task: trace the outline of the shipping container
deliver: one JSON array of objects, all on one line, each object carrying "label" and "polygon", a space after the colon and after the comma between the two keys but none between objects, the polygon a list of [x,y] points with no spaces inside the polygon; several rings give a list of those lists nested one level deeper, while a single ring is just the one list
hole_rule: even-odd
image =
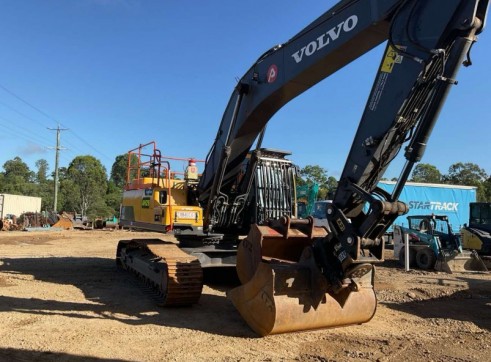
[{"label": "shipping container", "polygon": [[5,217],[8,215],[14,215],[18,217],[22,214],[26,212],[41,212],[41,197],[35,197],[18,195],[4,194],[0,194],[0,219]]},{"label": "shipping container", "polygon": [[[394,224],[408,227],[407,216],[416,215],[446,215],[452,227],[453,232],[458,233],[461,227],[469,221],[469,204],[476,201],[477,188],[472,186],[467,186],[440,184],[432,184],[407,182],[404,187],[398,200],[405,202],[409,207],[409,212],[405,215],[397,218]],[[391,193],[396,183],[389,181],[380,181],[378,186],[388,192]]]}]

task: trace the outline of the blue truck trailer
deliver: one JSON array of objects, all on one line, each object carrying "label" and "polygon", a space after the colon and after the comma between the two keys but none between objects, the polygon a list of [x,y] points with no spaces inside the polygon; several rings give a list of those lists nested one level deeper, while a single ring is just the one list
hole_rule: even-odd
[{"label": "blue truck trailer", "polygon": [[[453,232],[458,233],[465,223],[469,223],[469,203],[476,202],[476,196],[477,188],[472,186],[466,186],[442,184],[435,184],[407,182],[404,187],[399,199],[404,202],[409,206],[409,210],[408,214],[398,217],[394,223],[395,225],[408,226],[407,216],[431,214],[445,215],[447,216]],[[392,181],[380,181],[378,186],[388,192],[391,193],[396,183]]]}]

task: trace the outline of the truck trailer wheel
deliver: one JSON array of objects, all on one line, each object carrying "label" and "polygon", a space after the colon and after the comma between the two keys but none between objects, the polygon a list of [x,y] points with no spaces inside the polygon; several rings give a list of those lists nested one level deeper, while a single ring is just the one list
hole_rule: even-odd
[{"label": "truck trailer wheel", "polygon": [[432,249],[430,248],[425,247],[418,250],[416,254],[416,264],[418,268],[426,270],[431,269],[433,269],[436,261],[436,257]]},{"label": "truck trailer wheel", "polygon": [[[416,251],[412,248],[410,246],[409,251],[409,265],[410,267],[415,265],[416,257]],[[405,265],[405,247],[402,247],[399,252],[399,261],[400,265],[404,267]]]}]

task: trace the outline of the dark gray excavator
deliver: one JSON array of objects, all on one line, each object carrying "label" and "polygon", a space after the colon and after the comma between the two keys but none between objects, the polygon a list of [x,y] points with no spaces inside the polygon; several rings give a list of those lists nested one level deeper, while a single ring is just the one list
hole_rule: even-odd
[{"label": "dark gray excavator", "polygon": [[[204,211],[204,231],[196,240],[206,240],[207,236],[220,234],[224,237],[212,246],[216,252],[230,244],[237,245],[237,271],[242,285],[229,291],[228,296],[251,328],[260,335],[364,323],[373,317],[377,304],[374,289],[374,264],[384,259],[383,235],[396,218],[408,211],[408,206],[397,200],[415,164],[421,160],[431,133],[450,88],[457,84],[456,74],[461,64],[471,65],[470,49],[483,29],[489,4],[489,0],[342,0],[287,42],[277,45],[263,54],[237,83],[223,116],[215,141],[206,159],[206,163],[194,195]],[[313,219],[296,219],[294,178],[295,169],[282,151],[261,148],[267,123],[277,111],[289,101],[383,42],[386,47],[333,200],[327,207],[328,228],[314,227]],[[402,148],[406,161],[391,195],[376,186],[388,166]],[[129,268],[141,249],[127,243],[118,246],[118,262]],[[165,256],[154,252],[150,263],[161,263],[159,274],[165,279]],[[159,288],[165,296],[167,285],[179,283],[179,271],[169,280],[163,280]],[[325,152],[333,152],[326,137],[326,149],[319,149],[319,158]],[[156,266],[148,266],[148,273],[156,272]]]}]

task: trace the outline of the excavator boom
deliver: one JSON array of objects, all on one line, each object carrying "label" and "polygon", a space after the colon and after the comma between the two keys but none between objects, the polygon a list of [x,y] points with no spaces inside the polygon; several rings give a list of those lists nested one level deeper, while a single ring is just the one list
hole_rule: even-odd
[{"label": "excavator boom", "polygon": [[[237,170],[259,134],[264,131],[268,121],[284,104],[384,41],[386,48],[333,200],[327,207],[328,233],[320,237],[312,225],[309,231],[293,226],[295,222],[287,218],[281,222],[255,228],[239,246],[237,268],[243,286],[231,291],[230,296],[239,311],[257,333],[264,334],[365,322],[373,316],[376,304],[373,288],[374,269],[372,264],[384,260],[383,234],[398,216],[407,213],[408,207],[398,197],[415,163],[421,160],[428,140],[450,88],[457,83],[456,76],[461,63],[470,63],[468,53],[484,26],[489,1],[471,0],[434,1],[402,0],[368,1],[345,0],[339,3],[286,43],[278,45],[262,55],[239,81],[226,108],[215,142],[207,158],[205,171],[199,185],[201,202],[205,209],[205,221],[212,228],[217,217],[212,206],[220,193],[230,195],[231,186],[236,184]],[[389,165],[404,146],[405,163],[392,195],[376,187]],[[283,252],[286,248],[299,251],[296,255]],[[286,282],[292,286],[286,292],[281,288]],[[276,230],[281,237],[274,238],[271,229]],[[360,314],[360,305],[370,306]],[[319,273],[325,278],[323,283],[318,277]],[[306,311],[315,315],[310,320]]]}]

